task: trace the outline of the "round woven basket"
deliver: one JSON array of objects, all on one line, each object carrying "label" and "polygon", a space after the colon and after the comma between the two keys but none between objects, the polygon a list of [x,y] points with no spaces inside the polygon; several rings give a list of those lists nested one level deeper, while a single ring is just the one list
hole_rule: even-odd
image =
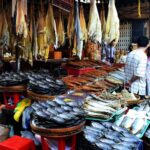
[{"label": "round woven basket", "polygon": [[66,128],[62,128],[56,129],[58,128],[53,129],[49,129],[43,128],[38,127],[32,124],[32,122],[30,123],[32,131],[35,133],[45,137],[49,137],[58,138],[67,137],[80,133],[82,131],[85,124],[85,121],[84,121],[78,125]]},{"label": "round woven basket", "polygon": [[44,101],[48,100],[52,100],[56,97],[54,96],[52,96],[44,94],[38,94],[33,92],[29,90],[27,90],[27,93],[28,97],[34,100]]}]

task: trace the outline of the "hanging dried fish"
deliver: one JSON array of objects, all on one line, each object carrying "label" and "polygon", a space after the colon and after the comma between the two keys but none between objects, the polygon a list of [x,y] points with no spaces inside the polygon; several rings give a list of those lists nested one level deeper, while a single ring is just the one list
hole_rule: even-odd
[{"label": "hanging dried fish", "polygon": [[65,41],[65,37],[64,26],[64,22],[63,21],[61,11],[59,14],[59,18],[57,27],[58,35],[58,45],[59,47],[64,45]]},{"label": "hanging dried fish", "polygon": [[99,42],[97,43],[101,43],[102,35],[101,27],[101,23],[98,12],[96,4],[96,0],[93,0],[92,2],[91,0],[90,7],[89,21],[88,24],[88,38],[92,41],[96,43]]},{"label": "hanging dried fish", "polygon": [[17,4],[17,0],[12,0],[12,17],[14,17],[16,5]]},{"label": "hanging dried fish", "polygon": [[[102,28],[102,35],[104,36],[105,35],[106,27],[106,23],[105,12],[104,3],[102,3],[102,7],[100,11],[100,17]],[[103,36],[103,38],[104,38],[104,37]]]},{"label": "hanging dried fish", "polygon": [[83,39],[86,43],[87,41],[87,35],[88,37],[87,33],[86,20],[85,22],[84,11],[82,4],[80,7],[80,20],[81,30],[83,35]]},{"label": "hanging dried fish", "polygon": [[115,39],[115,43],[117,44],[119,39],[119,33],[120,35],[119,30],[119,20],[117,11],[115,5],[115,0],[109,0],[108,13],[108,15],[106,25],[105,41],[108,43],[109,43],[113,40]]},{"label": "hanging dried fish", "polygon": [[43,11],[41,11],[39,12],[38,27],[38,34],[37,32],[38,36],[37,34],[38,49],[38,55],[42,56],[42,58],[45,54],[45,46],[47,46],[47,39],[45,39],[46,29],[46,27],[44,17]]},{"label": "hanging dried fish", "polygon": [[51,3],[49,3],[48,10],[46,16],[46,31],[47,39],[49,44],[53,44],[53,46],[56,40],[55,30],[54,27],[54,20],[53,7]]},{"label": "hanging dried fish", "polygon": [[8,47],[10,43],[10,36],[8,28],[8,24],[6,16],[6,11],[3,11],[3,20],[2,33],[2,40],[3,46],[7,46]]},{"label": "hanging dried fish", "polygon": [[80,24],[79,11],[78,2],[76,2],[76,11],[75,26],[75,34],[74,38],[75,38],[74,42],[75,46],[74,44],[73,54],[78,56],[80,60],[82,57],[83,44],[83,40],[82,37],[83,37]]},{"label": "hanging dried fish", "polygon": [[74,8],[72,8],[71,13],[70,11],[68,20],[67,29],[67,34],[69,41],[70,46],[72,46],[72,42],[74,33]]},{"label": "hanging dried fish", "polygon": [[1,19],[0,24],[0,39],[2,37],[3,29],[3,19],[4,21],[3,15],[3,11],[1,9],[0,14],[0,21]]},{"label": "hanging dried fish", "polygon": [[16,34],[19,35],[23,35],[24,38],[26,38],[28,34],[27,24],[25,19],[25,15],[23,9],[23,4],[21,0],[18,0],[17,3],[17,9],[16,24]]}]

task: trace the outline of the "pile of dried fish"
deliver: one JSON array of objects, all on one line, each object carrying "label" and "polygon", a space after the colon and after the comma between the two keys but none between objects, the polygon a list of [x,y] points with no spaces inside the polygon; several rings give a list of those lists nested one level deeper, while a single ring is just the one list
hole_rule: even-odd
[{"label": "pile of dried fish", "polygon": [[107,76],[106,78],[106,82],[107,81],[111,83],[119,85],[123,85],[123,81],[111,76]]},{"label": "pile of dried fish", "polygon": [[111,149],[120,150],[136,150],[138,146],[138,144],[142,141],[135,136],[131,134],[125,129],[121,127],[119,127],[114,124],[109,122],[101,123],[96,122],[92,122],[91,125],[92,126],[86,126],[84,130],[84,136],[88,141],[94,145],[96,145],[98,149],[107,150],[113,150]]},{"label": "pile of dried fish", "polygon": [[117,110],[121,108],[120,101],[116,100],[103,99],[93,94],[92,94],[88,97],[87,97],[84,105],[84,109],[87,114],[88,117],[90,117],[102,119],[109,119]]},{"label": "pile of dried fish", "polygon": [[25,74],[21,72],[17,73],[11,72],[10,73],[6,72],[4,74],[3,72],[0,76],[0,86],[7,86],[22,85],[26,85],[28,83],[28,79],[25,75]]},{"label": "pile of dried fish", "polygon": [[117,125],[123,127],[127,129],[133,134],[140,138],[142,137],[144,133],[142,132],[145,132],[145,128],[147,128],[149,124],[148,120],[147,122],[146,112],[139,111],[133,110],[135,109],[130,109],[126,115],[124,115],[120,118],[116,122]]},{"label": "pile of dried fish", "polygon": [[90,67],[88,68],[93,67],[98,67],[102,66],[102,63],[97,61],[96,61],[82,60],[80,61],[74,61],[68,62],[67,66],[73,67],[76,68],[83,68]]},{"label": "pile of dried fish", "polygon": [[138,106],[136,110],[138,111],[142,111],[146,112],[148,117],[150,117],[150,100],[146,100],[142,103],[141,103],[138,105],[139,107]]},{"label": "pile of dried fish", "polygon": [[35,110],[34,115],[34,124],[39,127],[48,128],[58,128],[67,127],[75,125],[77,125],[83,121],[84,121],[85,112],[82,110],[83,101],[77,101],[69,99],[69,102],[68,99],[64,97],[66,96],[58,96],[60,97],[56,97],[52,102],[51,100],[44,102],[35,102],[32,104],[32,108]]},{"label": "pile of dried fish", "polygon": [[109,75],[119,80],[124,81],[125,77],[125,73],[122,71],[117,71],[109,73]]},{"label": "pile of dried fish", "polygon": [[65,83],[61,80],[57,80],[53,77],[47,74],[43,73],[39,73],[29,72],[30,73],[26,73],[28,77],[29,81],[29,90],[33,91],[33,92],[42,94],[55,95],[64,94],[66,92],[67,88]]}]

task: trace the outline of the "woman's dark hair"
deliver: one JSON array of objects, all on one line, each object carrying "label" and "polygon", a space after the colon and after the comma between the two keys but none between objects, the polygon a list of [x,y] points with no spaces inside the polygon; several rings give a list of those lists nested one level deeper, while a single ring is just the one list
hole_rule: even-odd
[{"label": "woman's dark hair", "polygon": [[150,57],[150,47],[148,47],[147,50],[147,56]]},{"label": "woman's dark hair", "polygon": [[141,47],[146,47],[148,45],[149,41],[149,39],[148,38],[144,36],[140,36],[137,41],[138,46]]}]

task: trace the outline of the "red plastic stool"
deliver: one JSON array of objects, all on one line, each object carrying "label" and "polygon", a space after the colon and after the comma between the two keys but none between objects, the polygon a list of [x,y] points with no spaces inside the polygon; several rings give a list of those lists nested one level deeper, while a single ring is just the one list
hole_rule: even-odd
[{"label": "red plastic stool", "polygon": [[35,150],[35,146],[34,141],[29,139],[18,136],[14,136],[0,143],[0,150]]},{"label": "red plastic stool", "polygon": [[[6,106],[6,108],[10,109],[14,109],[19,101],[20,99],[21,94],[19,93],[15,93],[11,92],[13,93],[3,93],[4,102]],[[9,102],[10,98],[12,101],[13,102]]]},{"label": "red plastic stool", "polygon": [[[58,141],[58,150],[65,150],[66,144],[66,139],[68,138],[50,138],[48,139],[53,139]],[[76,135],[72,135],[74,136],[69,137],[69,140],[71,137],[71,150],[75,150],[76,148]],[[49,148],[47,143],[45,139],[45,137],[41,137],[42,149],[43,150],[49,150]]]}]

